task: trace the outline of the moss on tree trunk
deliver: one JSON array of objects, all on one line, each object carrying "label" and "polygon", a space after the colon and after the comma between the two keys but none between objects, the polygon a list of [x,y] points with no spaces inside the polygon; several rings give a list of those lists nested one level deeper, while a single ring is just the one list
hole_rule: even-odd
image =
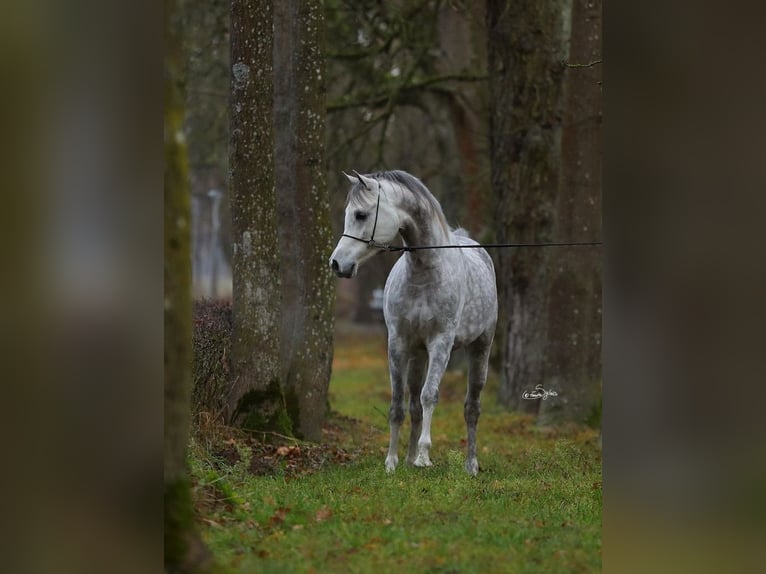
[{"label": "moss on tree trunk", "polygon": [[194,515],[189,478],[184,477],[176,481],[165,481],[164,490],[164,557],[165,571],[169,574],[218,574],[222,573],[220,566],[215,562],[199,536],[194,525]]},{"label": "moss on tree trunk", "polygon": [[239,400],[237,406],[238,411],[234,413],[234,417],[243,429],[255,432],[266,430],[288,435],[292,434],[292,422],[287,412],[284,402],[274,398],[282,396],[282,390],[278,379],[273,379],[264,389],[253,389],[245,393]]},{"label": "moss on tree trunk", "polygon": [[165,157],[164,190],[164,420],[165,424],[164,449],[164,524],[165,572],[194,572],[205,571],[211,567],[211,561],[197,533],[194,522],[186,459],[190,420],[192,350],[190,235],[190,205],[187,161],[182,129],[183,117],[183,91],[180,49],[180,19],[174,0],[165,0],[164,150]]}]

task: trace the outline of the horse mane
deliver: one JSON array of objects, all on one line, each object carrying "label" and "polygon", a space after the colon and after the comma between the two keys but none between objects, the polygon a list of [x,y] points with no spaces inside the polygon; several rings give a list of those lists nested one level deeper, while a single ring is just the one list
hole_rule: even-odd
[{"label": "horse mane", "polygon": [[[451,233],[441,206],[439,202],[426,186],[416,177],[407,172],[400,170],[392,170],[369,174],[369,177],[392,184],[393,189],[404,197],[406,190],[424,212],[438,221],[443,228],[447,236]],[[361,183],[355,183],[349,192],[347,203],[360,202],[367,190]]]}]

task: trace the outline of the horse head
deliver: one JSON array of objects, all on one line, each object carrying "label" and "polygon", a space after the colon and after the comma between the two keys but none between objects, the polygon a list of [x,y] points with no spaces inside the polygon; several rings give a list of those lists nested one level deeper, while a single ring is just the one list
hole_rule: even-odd
[{"label": "horse head", "polygon": [[353,176],[343,173],[352,185],[348,197],[345,213],[344,232],[330,258],[330,267],[338,277],[349,278],[355,276],[360,265],[379,252],[377,246],[388,244],[396,238],[400,229],[400,216],[397,209],[382,183],[376,178],[360,174],[355,171]]}]

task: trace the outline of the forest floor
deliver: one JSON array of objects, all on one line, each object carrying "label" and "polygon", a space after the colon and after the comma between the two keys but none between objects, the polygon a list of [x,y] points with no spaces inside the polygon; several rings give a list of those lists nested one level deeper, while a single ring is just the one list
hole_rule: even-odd
[{"label": "forest floor", "polygon": [[226,427],[198,424],[192,437],[190,455],[196,513],[203,537],[219,563],[230,572],[323,573],[431,572],[436,573],[554,573],[599,572],[601,567],[601,458],[597,431],[587,427],[540,428],[527,416],[509,413],[496,404],[497,378],[491,377],[484,393],[478,434],[480,473],[474,478],[464,472],[465,431],[462,409],[466,375],[457,368],[445,374],[433,422],[431,458],[435,466],[425,469],[408,467],[404,462],[409,423],[404,424],[400,445],[400,467],[388,476],[383,466],[388,440],[387,412],[390,396],[384,331],[339,326],[329,394],[332,410],[320,445],[272,436],[248,437]]}]

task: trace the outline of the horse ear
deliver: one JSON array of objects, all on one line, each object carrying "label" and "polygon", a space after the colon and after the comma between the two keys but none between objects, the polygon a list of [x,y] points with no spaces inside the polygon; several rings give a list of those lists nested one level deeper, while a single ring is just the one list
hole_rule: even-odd
[{"label": "horse ear", "polygon": [[353,184],[357,182],[357,178],[348,174],[343,171],[342,173],[344,174],[349,181],[349,182]]},{"label": "horse ear", "polygon": [[356,170],[353,170],[353,173],[358,177],[359,181],[363,184],[366,189],[371,190],[375,187],[377,181],[373,179],[358,173]]}]

